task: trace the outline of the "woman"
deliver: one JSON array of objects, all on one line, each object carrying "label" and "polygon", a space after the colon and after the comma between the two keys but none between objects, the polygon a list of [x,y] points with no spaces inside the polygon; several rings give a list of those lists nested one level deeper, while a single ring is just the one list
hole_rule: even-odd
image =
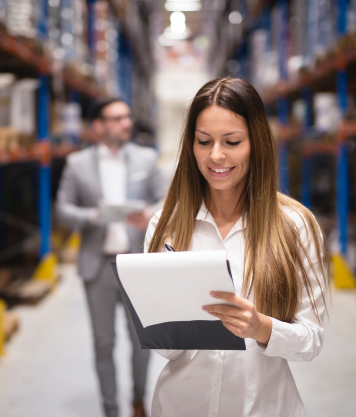
[{"label": "woman", "polygon": [[[212,293],[217,304],[202,307],[210,314],[220,319],[226,328],[236,335],[245,338],[246,351],[158,351],[161,355],[170,360],[162,372],[156,386],[152,407],[152,417],[303,417],[307,415],[288,365],[288,361],[310,361],[320,353],[323,342],[323,319],[325,308],[325,292],[328,286],[327,248],[324,237],[313,215],[298,202],[278,192],[276,150],[260,96],[250,84],[240,79],[223,79],[212,80],[199,90],[190,107],[182,139],[179,161],[163,210],[152,218],[146,234],[146,251],[155,252],[162,251],[167,240],[176,251],[197,250],[226,250],[231,266],[236,294]],[[219,300],[229,301],[233,306],[219,305]]]}]

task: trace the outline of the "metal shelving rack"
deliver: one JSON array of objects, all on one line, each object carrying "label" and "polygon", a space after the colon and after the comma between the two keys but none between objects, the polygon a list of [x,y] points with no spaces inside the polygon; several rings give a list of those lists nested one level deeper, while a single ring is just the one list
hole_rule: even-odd
[{"label": "metal shelving rack", "polygon": [[[33,70],[37,75],[40,84],[37,96],[37,134],[38,142],[30,147],[17,149],[13,151],[0,151],[0,165],[36,161],[39,165],[39,175],[38,220],[40,239],[39,255],[40,263],[34,274],[34,278],[47,279],[53,284],[55,271],[55,259],[52,253],[51,243],[52,225],[51,200],[51,176],[52,158],[63,158],[69,153],[77,149],[75,141],[72,145],[65,144],[55,146],[50,144],[49,107],[51,92],[51,79],[59,74],[52,71],[52,63],[43,51],[42,47],[38,48],[25,40],[10,35],[5,28],[0,27],[0,49],[10,56],[16,58],[17,62],[22,63]],[[143,36],[143,30],[139,15],[135,16],[137,23],[133,30],[131,23],[132,17],[127,15],[128,10],[138,7],[145,8],[145,4],[136,5],[136,2],[105,0],[108,4],[116,18],[119,43],[118,53],[120,65],[119,78],[121,93],[122,97],[135,106],[132,87],[134,65],[138,66],[144,70],[153,70],[153,55],[150,40]],[[65,68],[60,73],[69,95],[69,102],[80,102],[80,96],[85,96],[89,100],[107,97],[108,93],[86,78],[72,72]],[[94,9],[98,0],[87,0],[88,8],[88,45],[93,57],[95,46],[95,22]],[[47,36],[45,19],[48,19],[47,0],[37,3],[42,7],[41,14],[42,18],[38,30],[37,46],[44,42]],[[120,4],[125,6],[120,9]]]},{"label": "metal shelving rack", "polygon": [[[288,161],[288,144],[291,139],[297,137],[300,142],[301,156],[300,200],[307,207],[312,209],[311,192],[311,157],[317,154],[331,154],[336,158],[337,166],[336,221],[339,232],[340,253],[332,254],[334,276],[337,287],[356,288],[356,278],[347,261],[350,193],[349,182],[347,136],[356,133],[355,123],[343,122],[339,129],[337,144],[323,143],[310,143],[307,139],[312,129],[312,96],[324,80],[333,78],[341,112],[344,117],[347,110],[347,95],[349,91],[355,91],[355,76],[351,80],[350,66],[356,63],[356,49],[340,45],[346,34],[346,21],[348,0],[337,0],[337,10],[338,14],[337,29],[339,48],[324,62],[313,69],[302,73],[295,80],[289,80],[286,71],[288,53],[287,52],[288,11],[290,0],[260,0],[257,13],[250,14],[242,7],[247,2],[231,0],[226,2],[224,7],[218,7],[216,33],[210,33],[212,47],[210,51],[210,69],[215,77],[227,75],[226,64],[229,59],[236,59],[240,64],[240,70],[237,75],[249,79],[250,42],[252,31],[261,28],[271,32],[271,21],[272,7],[277,6],[278,24],[278,58],[279,82],[261,93],[267,112],[275,111],[280,125],[278,139],[280,186],[282,191],[288,193],[290,183]],[[304,101],[306,108],[304,123],[300,132],[296,132],[288,126],[289,112],[289,104],[298,97]],[[225,29],[229,24],[228,15],[233,10],[239,10],[244,17],[239,32]],[[224,48],[218,48],[216,43],[224,44]]]}]

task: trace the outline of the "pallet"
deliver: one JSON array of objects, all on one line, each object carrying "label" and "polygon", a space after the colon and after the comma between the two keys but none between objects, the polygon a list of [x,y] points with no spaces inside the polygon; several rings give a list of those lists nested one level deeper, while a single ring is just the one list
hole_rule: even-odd
[{"label": "pallet", "polygon": [[18,330],[19,326],[19,319],[17,315],[15,313],[11,312],[5,311],[3,321],[3,328],[4,338],[5,342],[9,341],[15,332]]},{"label": "pallet", "polygon": [[20,278],[11,281],[8,285],[2,288],[0,292],[0,297],[3,298],[10,307],[17,304],[35,305],[40,301],[50,292],[51,288],[50,283],[43,281],[38,281],[30,279],[25,280]]}]

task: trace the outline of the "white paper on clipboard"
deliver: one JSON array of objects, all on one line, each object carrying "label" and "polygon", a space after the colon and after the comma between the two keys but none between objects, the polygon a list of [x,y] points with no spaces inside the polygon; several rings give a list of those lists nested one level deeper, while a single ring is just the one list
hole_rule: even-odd
[{"label": "white paper on clipboard", "polygon": [[201,309],[203,305],[214,304],[228,304],[223,301],[211,298],[210,291],[219,291],[235,293],[233,282],[228,270],[226,250],[214,251],[165,252],[144,254],[123,254],[117,255],[116,264],[119,278],[141,322],[144,327],[165,322],[178,321],[205,320],[219,320]]}]

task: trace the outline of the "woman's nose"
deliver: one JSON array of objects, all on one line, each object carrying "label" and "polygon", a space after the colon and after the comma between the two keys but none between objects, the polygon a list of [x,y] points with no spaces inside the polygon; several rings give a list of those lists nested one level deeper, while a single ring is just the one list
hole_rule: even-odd
[{"label": "woman's nose", "polygon": [[212,160],[217,161],[222,160],[226,158],[226,156],[223,151],[223,150],[219,144],[216,144],[213,148],[210,156]]}]

